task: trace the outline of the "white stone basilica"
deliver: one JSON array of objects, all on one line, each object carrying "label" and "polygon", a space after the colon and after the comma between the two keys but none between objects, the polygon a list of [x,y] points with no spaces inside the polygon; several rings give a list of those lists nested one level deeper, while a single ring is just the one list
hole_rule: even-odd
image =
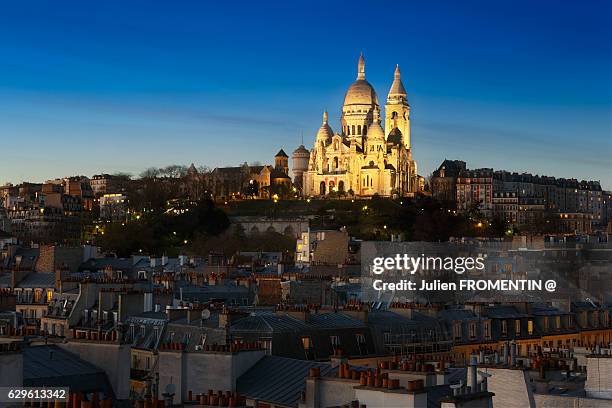
[{"label": "white stone basilica", "polygon": [[396,194],[401,196],[412,195],[417,191],[418,183],[416,164],[412,158],[410,139],[410,109],[406,97],[406,91],[401,81],[399,67],[396,68],[385,108],[385,131],[381,126],[380,108],[375,90],[365,78],[365,64],[363,56],[359,56],[357,80],[351,85],[346,93],[342,110],[340,133],[334,133],[328,122],[328,113],[324,112],[322,125],[317,133],[315,143],[308,156],[304,154],[306,150],[302,145],[293,153],[294,173],[301,185],[305,196],[322,196],[335,192],[339,193],[343,192],[365,197],[374,195],[389,196]]}]

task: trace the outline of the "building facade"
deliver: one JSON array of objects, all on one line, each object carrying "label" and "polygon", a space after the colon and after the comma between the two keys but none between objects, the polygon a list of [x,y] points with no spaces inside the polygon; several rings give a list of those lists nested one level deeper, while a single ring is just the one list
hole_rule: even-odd
[{"label": "building facade", "polygon": [[[410,107],[406,98],[407,94],[401,80],[399,67],[396,68],[392,85],[387,98],[384,117],[382,117],[377,95],[371,84],[366,80],[364,58],[359,56],[357,80],[351,85],[345,95],[342,111],[340,132],[334,132],[329,124],[327,111],[324,113],[322,125],[317,133],[314,145],[310,152],[307,171],[303,171],[303,194],[307,196],[325,196],[331,193],[346,193],[357,196],[372,196],[411,195],[417,191],[418,185],[416,164],[412,157],[410,137]],[[385,128],[380,125],[383,119]]]}]

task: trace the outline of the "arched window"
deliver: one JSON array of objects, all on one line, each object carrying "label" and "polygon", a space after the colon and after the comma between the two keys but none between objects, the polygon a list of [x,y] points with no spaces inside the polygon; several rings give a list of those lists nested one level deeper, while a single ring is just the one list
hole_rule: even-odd
[{"label": "arched window", "polygon": [[347,135],[350,135],[350,126],[347,125],[346,127],[346,131]]},{"label": "arched window", "polygon": [[338,191],[340,192],[344,192],[344,181],[340,180],[342,181],[339,181],[338,186]]},{"label": "arched window", "polygon": [[359,134],[361,134],[361,125],[358,125],[357,128],[357,134],[361,135]]},{"label": "arched window", "polygon": [[353,136],[355,133],[355,125],[352,125],[352,129],[351,129]]},{"label": "arched window", "polygon": [[333,161],[334,163],[334,168],[337,169],[338,169],[339,165],[338,157],[334,157]]},{"label": "arched window", "polygon": [[321,181],[320,186],[320,195],[325,195],[326,193],[326,186],[324,181]]}]

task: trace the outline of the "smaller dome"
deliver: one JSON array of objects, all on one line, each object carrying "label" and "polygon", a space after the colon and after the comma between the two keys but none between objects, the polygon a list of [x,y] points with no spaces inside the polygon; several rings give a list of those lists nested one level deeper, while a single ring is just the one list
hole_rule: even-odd
[{"label": "smaller dome", "polygon": [[373,113],[373,120],[372,124],[368,127],[367,138],[369,140],[385,140],[384,130],[382,128],[380,124],[380,116],[379,109],[375,106]]},{"label": "smaller dome", "polygon": [[398,145],[402,144],[402,133],[396,126],[389,134],[387,138],[387,143],[390,143]]},{"label": "smaller dome", "polygon": [[328,124],[328,115],[327,111],[325,111],[323,117],[323,123],[321,127],[319,129],[316,137],[317,141],[323,140],[324,141],[330,141],[334,134],[332,129]]},{"label": "smaller dome", "polygon": [[294,150],[292,154],[293,156],[302,155],[304,154],[309,155],[310,153],[305,147],[304,145],[300,145],[297,149]]},{"label": "smaller dome", "polygon": [[369,140],[383,140],[385,139],[384,132],[382,128],[378,122],[373,122],[368,129],[367,138]]}]

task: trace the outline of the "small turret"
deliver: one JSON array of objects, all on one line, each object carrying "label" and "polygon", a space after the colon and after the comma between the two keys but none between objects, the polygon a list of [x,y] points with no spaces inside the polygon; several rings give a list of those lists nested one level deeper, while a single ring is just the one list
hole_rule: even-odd
[{"label": "small turret", "polygon": [[286,175],[288,175],[288,156],[284,151],[282,148],[275,156],[275,169],[281,171]]}]

